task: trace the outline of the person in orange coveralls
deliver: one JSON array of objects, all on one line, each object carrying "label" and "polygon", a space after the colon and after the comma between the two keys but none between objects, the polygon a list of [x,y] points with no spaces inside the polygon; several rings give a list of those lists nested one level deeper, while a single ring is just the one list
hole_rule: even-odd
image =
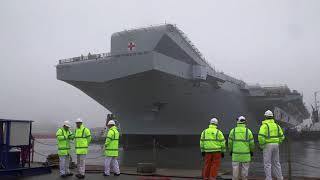
[{"label": "person in orange coveralls", "polygon": [[217,128],[218,124],[218,120],[217,118],[213,118],[210,120],[210,124],[208,128],[203,131],[202,130],[200,141],[200,147],[202,156],[205,160],[205,164],[203,170],[203,179],[206,180],[216,180],[220,166],[221,158],[224,158],[224,153],[226,150],[225,139],[223,133]]}]

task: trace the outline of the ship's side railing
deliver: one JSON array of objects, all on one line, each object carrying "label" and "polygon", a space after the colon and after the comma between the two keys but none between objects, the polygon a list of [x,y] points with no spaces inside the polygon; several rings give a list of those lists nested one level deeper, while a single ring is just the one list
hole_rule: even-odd
[{"label": "ship's side railing", "polygon": [[117,36],[127,33],[134,32],[140,30],[148,31],[149,30],[157,30],[159,26],[163,26],[168,24],[165,23],[160,23],[162,24],[158,24],[146,26],[141,26],[128,29],[126,29],[122,31],[114,33],[113,36]]},{"label": "ship's side railing", "polygon": [[210,69],[214,70],[213,66],[207,61],[203,55],[199,50],[192,42],[185,33],[181,30],[174,24],[175,25],[172,25],[178,33],[179,34],[180,34],[182,38],[190,47],[200,58],[200,59],[208,65]]},{"label": "ship's side railing", "polygon": [[213,75],[215,76],[219,76],[226,81],[230,82],[237,85],[242,88],[245,88],[246,85],[245,82],[242,81],[225,74],[222,72],[217,72],[213,66],[207,61],[203,55],[199,50],[192,42],[184,32],[178,28],[175,24],[173,25],[169,24],[169,26],[171,25],[181,36],[185,43],[189,45],[189,46],[200,58],[210,69],[211,70]]},{"label": "ship's side railing", "polygon": [[83,56],[83,55],[76,57],[63,59],[59,60],[59,64],[71,63],[74,62],[83,61],[95,59],[100,59],[104,58],[111,57],[111,54],[110,53],[106,53],[92,54],[89,53],[87,56]]},{"label": "ship's side railing", "polygon": [[83,61],[96,60],[100,60],[112,57],[132,56],[139,55],[144,55],[149,53],[152,51],[143,51],[141,52],[128,53],[113,55],[110,54],[112,53],[108,53],[92,54],[88,54],[88,56],[84,56],[82,55],[78,57],[76,57],[64,59],[59,60],[59,64],[63,64],[76,62]]},{"label": "ship's side railing", "polygon": [[238,85],[241,89],[245,89],[246,87],[246,83],[243,81],[232,77],[223,73],[225,75],[226,81],[228,81]]}]

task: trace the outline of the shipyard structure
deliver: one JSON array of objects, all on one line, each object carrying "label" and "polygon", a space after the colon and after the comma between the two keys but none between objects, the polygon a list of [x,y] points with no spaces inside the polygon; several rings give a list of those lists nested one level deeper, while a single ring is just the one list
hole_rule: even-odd
[{"label": "shipyard structure", "polygon": [[226,133],[235,125],[237,116],[243,115],[247,117],[249,127],[256,133],[262,121],[265,110],[269,109],[274,111],[275,117],[279,123],[286,127],[295,126],[310,116],[304,104],[302,95],[296,91],[290,89],[286,86],[266,86],[260,85],[250,86],[245,82],[236,78],[215,70],[181,30],[171,24],[128,30],[114,33],[111,37],[111,53],[93,54],[60,60],[56,67],[57,78],[77,88],[92,98],[114,114],[121,126],[122,135],[198,135],[205,128],[212,117],[217,117],[220,121],[219,125],[222,131]]}]

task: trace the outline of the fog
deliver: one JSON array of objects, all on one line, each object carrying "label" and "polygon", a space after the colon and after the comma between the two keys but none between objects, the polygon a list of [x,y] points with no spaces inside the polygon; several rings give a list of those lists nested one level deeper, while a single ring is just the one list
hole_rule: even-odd
[{"label": "fog", "polygon": [[314,0],[296,0],[280,1],[276,0],[256,1],[176,1],[169,0],[155,1],[146,0],[116,1],[92,1],[72,0],[67,1],[31,0],[26,1],[8,0],[2,0],[0,6],[0,118],[21,119],[32,119],[38,124],[58,126],[65,120],[73,121],[78,117],[82,117],[89,127],[103,126],[108,110],[74,87],[56,79],[55,67],[59,59],[77,56],[81,54],[108,52],[110,48],[110,38],[113,32],[136,27],[164,23],[173,23],[183,30],[213,66],[217,69],[251,84],[257,83],[264,84],[284,84],[303,93],[307,107],[313,102],[313,92],[320,89],[319,59],[320,55],[320,1]]}]

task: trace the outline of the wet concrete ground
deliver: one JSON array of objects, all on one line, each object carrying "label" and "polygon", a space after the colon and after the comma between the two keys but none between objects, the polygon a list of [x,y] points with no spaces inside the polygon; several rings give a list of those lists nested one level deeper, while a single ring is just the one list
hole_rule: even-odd
[{"label": "wet concrete ground", "polygon": [[[140,175],[135,172],[134,168],[127,168],[123,167],[122,169],[124,173],[119,176],[114,176],[104,177],[102,174],[102,167],[95,166],[94,168],[88,167],[88,171],[86,175],[85,179],[92,180],[190,180],[201,179],[201,177],[196,175],[202,172],[198,170],[174,169],[159,169],[158,173],[163,175],[160,176],[154,175],[153,176],[149,175]],[[42,175],[25,177],[13,178],[1,178],[1,180],[63,180],[61,179],[68,180],[74,180],[79,179],[74,176],[65,178],[61,178],[57,169],[53,169],[52,174],[46,174]],[[320,179],[320,178],[293,177],[292,180],[316,180]],[[231,175],[221,175],[217,180],[227,180],[231,179]],[[265,177],[252,176],[247,179],[252,180],[263,180]],[[285,179],[289,179],[286,176]]]},{"label": "wet concrete ground", "polygon": [[[199,152],[199,148],[195,146],[181,147],[166,147],[159,144],[155,152],[151,147],[148,148],[144,145],[132,146],[127,149],[122,149],[119,160],[122,166],[131,167],[136,167],[139,162],[155,162],[157,168],[161,168],[175,170],[175,171],[183,169],[190,171],[194,170],[199,171],[199,175],[203,164],[203,160]],[[291,147],[292,175],[297,176],[316,177],[314,178],[320,177],[320,155],[319,157],[320,149],[320,140],[301,140],[292,142],[290,146]],[[249,175],[252,177],[264,177],[262,158],[262,152],[256,148],[251,166]],[[102,152],[101,145],[97,144],[92,144],[90,147],[90,152],[87,157],[87,165],[103,165],[104,158]],[[51,144],[51,146],[46,145],[36,144],[36,150],[43,155],[36,155],[35,160],[44,161],[47,154],[56,153],[55,140],[51,139],[49,140],[40,140],[47,144]],[[288,160],[289,156],[288,151],[288,144],[284,143],[281,147],[280,151],[281,157],[282,168],[284,176],[288,176]],[[231,158],[227,152],[222,162],[222,170],[225,171],[231,172]]]}]

